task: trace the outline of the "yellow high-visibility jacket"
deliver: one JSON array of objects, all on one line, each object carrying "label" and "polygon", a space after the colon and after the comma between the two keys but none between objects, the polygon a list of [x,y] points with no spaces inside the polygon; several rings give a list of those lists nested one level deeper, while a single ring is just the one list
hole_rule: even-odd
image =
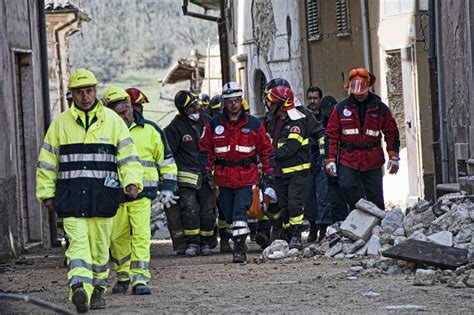
[{"label": "yellow high-visibility jacket", "polygon": [[37,185],[36,193],[39,200],[54,198],[54,206],[59,217],[111,217],[115,215],[120,201],[120,191],[133,183],[141,192],[143,188],[142,180],[143,171],[138,154],[126,124],[116,113],[109,109],[104,107],[100,101],[96,100],[96,105],[93,109],[86,113],[73,105],[52,122],[46,134],[43,145],[40,151],[36,175]]},{"label": "yellow high-visibility jacket", "polygon": [[134,111],[134,122],[129,128],[140,158],[141,163],[144,168],[143,181],[143,191],[139,194],[138,198],[147,197],[152,199],[156,198],[158,186],[163,190],[175,191],[177,186],[177,167],[163,131],[154,123],[145,119],[139,112]]}]

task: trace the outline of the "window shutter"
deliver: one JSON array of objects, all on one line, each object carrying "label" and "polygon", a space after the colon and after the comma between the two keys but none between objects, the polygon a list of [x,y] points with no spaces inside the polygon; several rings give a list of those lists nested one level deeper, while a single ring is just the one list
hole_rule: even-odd
[{"label": "window shutter", "polygon": [[349,36],[351,35],[349,17],[349,9],[347,0],[336,0],[336,18],[337,26],[336,24],[337,31],[337,35],[338,37]]},{"label": "window shutter", "polygon": [[319,0],[306,0],[307,7],[307,11],[306,13],[308,38],[310,41],[319,40],[321,37],[320,23]]}]

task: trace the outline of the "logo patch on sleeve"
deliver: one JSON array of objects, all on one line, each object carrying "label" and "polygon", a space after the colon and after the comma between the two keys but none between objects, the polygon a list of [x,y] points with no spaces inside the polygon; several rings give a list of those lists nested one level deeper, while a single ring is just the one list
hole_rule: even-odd
[{"label": "logo patch on sleeve", "polygon": [[292,128],[291,126],[290,133],[295,133],[300,134],[301,132],[300,128],[297,126],[293,126]]},{"label": "logo patch on sleeve", "polygon": [[182,138],[182,142],[189,142],[193,140],[192,136],[188,134],[185,134]]}]

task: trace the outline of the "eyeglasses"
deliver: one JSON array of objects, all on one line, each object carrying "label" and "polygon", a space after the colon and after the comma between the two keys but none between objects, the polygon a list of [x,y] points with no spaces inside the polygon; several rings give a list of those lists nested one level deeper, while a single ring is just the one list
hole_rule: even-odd
[{"label": "eyeglasses", "polygon": [[349,73],[349,80],[353,80],[351,79],[357,76],[364,78],[365,78],[369,79],[370,77],[369,71],[364,68],[358,68],[356,69],[352,69]]}]

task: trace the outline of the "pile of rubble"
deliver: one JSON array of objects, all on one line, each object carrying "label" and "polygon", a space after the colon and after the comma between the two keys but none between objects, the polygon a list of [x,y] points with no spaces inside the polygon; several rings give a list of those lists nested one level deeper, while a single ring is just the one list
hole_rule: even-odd
[{"label": "pile of rubble", "polygon": [[[422,285],[436,281],[453,286],[474,286],[474,263],[465,264],[474,260],[474,197],[463,192],[441,196],[435,204],[421,199],[416,205],[406,210],[406,214],[399,208],[394,208],[387,212],[380,209],[372,203],[362,199],[356,204],[356,209],[351,212],[345,221],[337,223],[328,228],[325,238],[319,244],[312,244],[301,251],[295,250],[290,251],[286,242],[281,240],[276,241],[262,252],[262,260],[272,260],[290,257],[294,259],[325,256],[340,259],[346,258],[351,259],[372,256],[369,260],[361,265],[363,269],[377,268],[391,274],[412,274],[419,266],[428,266],[427,269],[419,269],[415,275],[415,284]],[[402,253],[408,249],[418,246],[429,248],[427,256],[423,254],[420,260],[406,258],[401,260],[397,255],[391,257],[388,253],[403,245],[409,246],[398,251]],[[435,246],[434,263],[430,264],[429,260],[430,246]],[[459,255],[465,256],[465,262],[459,263]],[[441,261],[445,252],[448,263]],[[453,265],[449,265],[449,259],[453,261]],[[440,269],[455,269],[454,271]]]}]

